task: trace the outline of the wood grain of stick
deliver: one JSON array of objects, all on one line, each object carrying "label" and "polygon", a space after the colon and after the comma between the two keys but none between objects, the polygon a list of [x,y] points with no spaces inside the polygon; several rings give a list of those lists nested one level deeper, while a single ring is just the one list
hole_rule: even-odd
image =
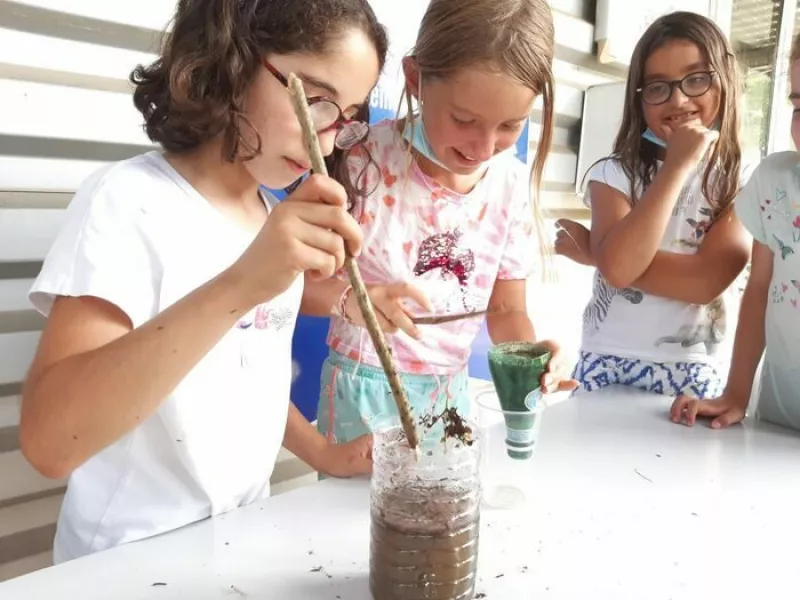
[{"label": "wood grain of stick", "polygon": [[[345,260],[345,266],[353,292],[384,371],[388,380],[410,448],[416,450],[419,442],[416,429],[408,400],[393,361],[384,333],[379,324],[356,261],[348,253]],[[316,130],[308,106],[302,83],[294,74],[289,74],[288,79],[294,109],[302,128],[304,140],[309,156],[313,172],[328,175],[327,170],[320,147]]]},{"label": "wood grain of stick", "polygon": [[414,324],[421,325],[435,325],[448,323],[475,318],[482,317],[488,314],[488,311],[482,310],[484,311],[478,311],[466,313],[445,315],[434,315],[414,317],[411,319]]}]

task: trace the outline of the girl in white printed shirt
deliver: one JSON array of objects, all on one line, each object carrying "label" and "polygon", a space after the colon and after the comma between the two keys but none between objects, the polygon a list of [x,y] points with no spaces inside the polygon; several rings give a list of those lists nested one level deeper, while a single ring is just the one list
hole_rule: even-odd
[{"label": "girl in white printed shirt", "polygon": [[342,265],[345,243],[357,253],[362,238],[356,221],[346,213],[346,191],[331,178],[312,177],[279,206],[258,187],[284,188],[306,172],[308,160],[284,77],[293,72],[303,79],[324,149],[334,163],[367,133],[366,98],[375,84],[388,48],[385,33],[365,0],[182,0],[160,59],[133,72],[134,103],[144,116],[147,134],[163,148],[103,168],[84,183],[67,210],[67,218],[32,289],[31,300],[49,318],[23,391],[20,442],[26,458],[47,477],[70,477],[54,543],[56,563],[171,530],[269,495],[271,473],[281,444],[320,471],[339,476],[369,472],[370,439],[365,438],[343,446],[330,446],[289,401],[292,333],[303,290],[303,272],[329,277]]},{"label": "girl in white printed shirt", "polygon": [[639,40],[631,60],[623,118],[612,156],[596,164],[589,173],[586,201],[592,212],[591,232],[571,221],[561,221],[556,251],[597,267],[593,295],[585,311],[581,353],[574,374],[583,390],[590,391],[614,384],[628,385],[671,396],[687,394],[700,399],[719,395],[725,380],[723,356],[729,351],[734,308],[729,287],[746,265],[749,253],[747,235],[731,207],[740,185],[741,155],[738,140],[738,109],[740,82],[735,58],[726,37],[711,20],[695,13],[676,12],[657,19]]},{"label": "girl in white printed shirt", "polygon": [[698,416],[709,419],[711,427],[717,429],[729,426],[743,420],[751,398],[759,361],[763,358],[757,408],[759,419],[800,431],[800,298],[800,154],[797,150],[800,146],[800,35],[792,47],[790,76],[791,86],[790,99],[794,108],[791,126],[791,133],[796,150],[771,154],[758,166],[736,201],[736,213],[753,236],[751,268],[742,301],[730,370],[731,374],[724,391],[718,398],[700,400],[684,396],[673,402],[671,415],[674,422],[694,425]]}]

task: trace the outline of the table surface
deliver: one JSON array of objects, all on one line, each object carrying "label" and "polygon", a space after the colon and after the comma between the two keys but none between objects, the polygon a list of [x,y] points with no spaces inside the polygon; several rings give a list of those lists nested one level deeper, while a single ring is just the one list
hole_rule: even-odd
[{"label": "table surface", "polygon": [[[534,474],[541,493],[524,515],[486,509],[482,513],[478,591],[487,599],[637,599],[782,598],[797,595],[795,547],[800,527],[796,514],[800,499],[800,435],[753,422],[723,431],[713,431],[701,424],[690,430],[667,421],[669,399],[618,389],[578,397],[545,410]],[[85,600],[142,600],[193,599],[368,600],[369,486],[365,480],[327,480],[161,536],[69,562],[0,584],[0,599],[11,600],[78,598]]]}]

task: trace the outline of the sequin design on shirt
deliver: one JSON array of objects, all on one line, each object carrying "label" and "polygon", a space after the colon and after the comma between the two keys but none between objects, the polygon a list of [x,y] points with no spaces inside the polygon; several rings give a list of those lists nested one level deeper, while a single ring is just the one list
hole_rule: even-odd
[{"label": "sequin design on shirt", "polygon": [[475,265],[475,258],[472,250],[459,248],[458,244],[462,236],[462,232],[458,229],[451,231],[435,234],[423,240],[419,248],[418,259],[414,268],[414,274],[418,277],[435,270],[439,269],[443,280],[450,274],[458,280],[462,293],[462,300],[465,310],[469,310],[467,299],[465,291],[469,280],[473,273]]}]

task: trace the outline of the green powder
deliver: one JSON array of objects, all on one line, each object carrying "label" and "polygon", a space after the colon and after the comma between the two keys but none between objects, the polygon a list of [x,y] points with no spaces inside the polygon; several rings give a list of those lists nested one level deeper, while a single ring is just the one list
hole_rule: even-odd
[{"label": "green powder", "polygon": [[507,453],[511,458],[526,459],[532,456],[534,442],[534,427],[536,416],[536,404],[541,392],[541,380],[551,356],[551,352],[543,345],[527,342],[511,342],[493,346],[488,355],[490,371],[501,407],[505,412]]}]

